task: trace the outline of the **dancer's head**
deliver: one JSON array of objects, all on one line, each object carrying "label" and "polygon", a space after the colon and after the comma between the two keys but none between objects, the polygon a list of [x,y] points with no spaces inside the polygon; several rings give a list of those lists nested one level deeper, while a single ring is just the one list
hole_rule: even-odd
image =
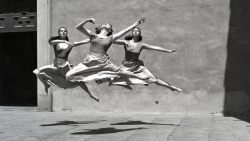
[{"label": "dancer's head", "polygon": [[108,33],[105,35],[109,36],[112,35],[113,32],[112,25],[108,23],[107,23],[103,25],[95,28],[96,32],[96,34],[102,33],[100,32],[103,30],[107,31],[103,33]]},{"label": "dancer's head", "polygon": [[125,37],[125,40],[132,40],[132,38],[135,38],[133,37],[138,38],[138,41],[142,41],[141,31],[140,28],[136,27],[132,30],[132,35],[129,35]]},{"label": "dancer's head", "polygon": [[137,37],[138,35],[138,37],[141,36],[141,32],[140,28],[136,27],[132,30],[132,36],[133,36]]},{"label": "dancer's head", "polygon": [[58,39],[63,40],[69,41],[69,39],[67,35],[68,35],[67,32],[68,34],[67,29],[66,27],[60,27],[58,30],[58,36],[54,36],[49,39],[49,43],[51,43],[51,41],[56,40]]},{"label": "dancer's head", "polygon": [[66,38],[67,36],[67,32],[68,34],[67,29],[66,27],[60,27],[58,30],[58,35],[62,38]]}]

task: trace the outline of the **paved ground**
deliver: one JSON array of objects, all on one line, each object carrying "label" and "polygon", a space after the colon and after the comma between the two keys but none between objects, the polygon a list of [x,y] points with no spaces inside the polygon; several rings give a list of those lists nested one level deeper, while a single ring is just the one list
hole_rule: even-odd
[{"label": "paved ground", "polygon": [[188,114],[178,115],[166,115],[120,114],[92,114],[68,112],[38,112],[30,110],[26,111],[20,110],[0,110],[0,140],[7,141],[250,141],[250,126],[248,118],[223,117],[222,115],[192,115]]}]

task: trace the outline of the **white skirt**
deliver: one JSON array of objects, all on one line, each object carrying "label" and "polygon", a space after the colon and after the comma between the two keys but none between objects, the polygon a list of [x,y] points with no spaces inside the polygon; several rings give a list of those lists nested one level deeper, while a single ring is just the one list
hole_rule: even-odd
[{"label": "white skirt", "polygon": [[34,70],[33,73],[42,77],[45,81],[46,82],[50,85],[51,85],[62,88],[74,88],[80,85],[76,82],[72,82],[68,80],[66,80],[66,74],[70,69],[71,71],[71,65],[68,60],[60,59],[61,58],[57,58],[53,61],[55,62],[51,65],[44,66],[40,68]]}]

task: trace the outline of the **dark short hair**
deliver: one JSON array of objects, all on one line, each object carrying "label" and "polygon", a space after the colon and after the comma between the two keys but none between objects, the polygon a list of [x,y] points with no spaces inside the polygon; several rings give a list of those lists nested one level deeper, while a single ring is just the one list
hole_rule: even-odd
[{"label": "dark short hair", "polygon": [[[134,29],[138,29],[140,33],[139,38],[138,36],[138,41],[142,41],[141,31],[140,28],[136,27],[132,30],[133,32]],[[132,33],[131,35],[125,36],[125,40],[132,40],[133,36]]]}]

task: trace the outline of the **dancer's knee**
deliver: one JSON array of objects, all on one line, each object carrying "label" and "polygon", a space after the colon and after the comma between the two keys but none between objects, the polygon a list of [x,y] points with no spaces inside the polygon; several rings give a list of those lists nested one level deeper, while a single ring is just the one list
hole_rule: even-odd
[{"label": "dancer's knee", "polygon": [[66,79],[70,79],[70,77],[72,77],[77,74],[75,73],[78,72],[83,68],[82,66],[84,65],[77,65],[77,66],[70,70],[66,73]]},{"label": "dancer's knee", "polygon": [[157,78],[154,76],[150,76],[150,80],[151,79],[155,81],[157,81]]},{"label": "dancer's knee", "polygon": [[120,70],[119,73],[122,77],[127,77],[128,75],[132,75],[132,72],[127,71],[123,70]]},{"label": "dancer's knee", "polygon": [[69,80],[73,75],[72,71],[68,71],[66,74],[66,79]]},{"label": "dancer's knee", "polygon": [[149,76],[148,82],[153,83],[155,83],[159,80],[154,76]]}]

